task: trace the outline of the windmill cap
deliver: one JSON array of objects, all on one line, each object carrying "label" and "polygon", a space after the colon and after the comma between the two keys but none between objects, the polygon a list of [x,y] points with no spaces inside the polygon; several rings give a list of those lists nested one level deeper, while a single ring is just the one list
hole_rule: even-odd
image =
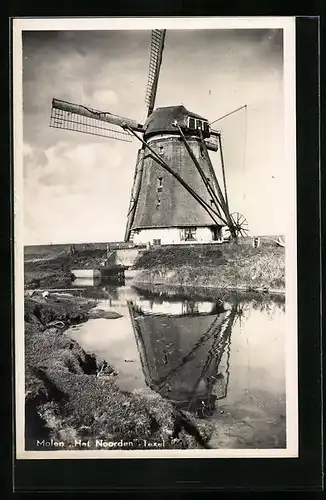
[{"label": "windmill cap", "polygon": [[160,107],[155,110],[149,117],[145,125],[145,137],[149,137],[151,135],[163,133],[178,133],[174,124],[176,121],[181,127],[182,125],[186,126],[188,117],[199,119],[207,122],[207,119],[199,115],[188,110],[182,105],[178,105],[178,106]]}]

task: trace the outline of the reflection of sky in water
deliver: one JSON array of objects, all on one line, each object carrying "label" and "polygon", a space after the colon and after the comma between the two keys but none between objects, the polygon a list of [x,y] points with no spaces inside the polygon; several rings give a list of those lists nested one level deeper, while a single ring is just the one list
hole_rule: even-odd
[{"label": "reflection of sky in water", "polygon": [[135,307],[140,309],[143,313],[152,314],[175,315],[198,314],[206,314],[213,313],[215,307],[215,303],[206,301],[197,302],[183,301],[175,302],[164,300],[161,302],[156,301],[144,300],[137,299],[134,302]]},{"label": "reflection of sky in water", "polygon": [[85,277],[83,278],[77,278],[73,281],[72,282],[72,286],[75,287],[92,287],[100,285],[101,281],[101,278],[99,277]]},{"label": "reflection of sky in water", "polygon": [[118,310],[124,316],[114,320],[94,319],[68,332],[85,350],[94,352],[104,358],[118,373],[116,381],[123,390],[141,389],[149,385],[164,397],[202,417],[221,418],[237,419],[242,422],[254,417],[257,427],[259,419],[266,422],[279,420],[285,412],[285,382],[284,349],[285,317],[283,308],[273,301],[265,302],[264,307],[257,302],[246,302],[226,306],[225,310],[221,311],[221,305],[209,299],[195,301],[156,296],[144,296],[131,287],[112,288],[111,298],[100,300],[96,308],[104,310]]},{"label": "reflection of sky in water", "polygon": [[[122,388],[128,390],[132,390],[135,388],[142,388],[146,386],[135,338],[127,306],[119,308],[119,313],[124,315],[122,317],[113,320],[101,319],[92,319],[75,329],[69,331],[69,335],[80,343],[86,351],[93,352],[106,360],[120,374],[117,380]],[[108,311],[114,309],[105,301],[99,303],[98,308]]]},{"label": "reflection of sky in water", "polygon": [[[285,326],[284,319],[284,313],[280,309],[276,309],[273,316],[273,321],[269,320],[266,315],[258,310],[249,310],[241,327],[238,321],[233,327],[231,344],[230,379],[230,394],[235,394],[244,390],[245,386],[247,391],[263,388],[280,394],[284,392],[284,330]],[[233,376],[232,371],[236,371],[237,376]],[[229,396],[230,403],[233,399]]]},{"label": "reflection of sky in water", "polygon": [[272,322],[265,313],[258,310],[251,310],[247,312],[246,317],[241,326],[236,321],[232,333],[230,355],[230,373],[227,396],[219,402],[219,408],[230,413],[236,418],[243,419],[250,417],[264,418],[268,420],[279,419],[281,414],[285,414],[285,379],[284,346],[284,335],[285,331],[284,312],[276,307]]}]

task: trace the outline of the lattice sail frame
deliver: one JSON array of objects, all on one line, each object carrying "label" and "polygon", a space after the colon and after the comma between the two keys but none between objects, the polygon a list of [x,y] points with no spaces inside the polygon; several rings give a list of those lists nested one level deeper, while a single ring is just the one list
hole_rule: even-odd
[{"label": "lattice sail frame", "polygon": [[99,118],[92,118],[58,108],[52,103],[50,122],[50,127],[78,132],[90,135],[98,136],[132,143],[133,137],[130,133],[119,130],[118,126],[114,128],[115,126],[104,121]]},{"label": "lattice sail frame", "polygon": [[162,56],[163,46],[164,48],[165,32],[167,30],[152,30],[151,39],[150,57],[148,79],[145,97],[145,103],[149,108],[153,108],[155,100],[158,80]]}]

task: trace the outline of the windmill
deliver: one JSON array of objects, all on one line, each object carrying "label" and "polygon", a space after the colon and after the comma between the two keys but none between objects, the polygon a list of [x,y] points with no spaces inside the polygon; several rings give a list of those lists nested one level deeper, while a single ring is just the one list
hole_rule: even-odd
[{"label": "windmill", "polygon": [[[238,213],[230,214],[222,146],[221,133],[211,128],[207,119],[188,110],[182,105],[155,108],[155,103],[164,46],[166,30],[152,30],[151,35],[149,70],[145,101],[148,109],[146,122],[142,124],[135,120],[85,106],[71,103],[57,99],[52,100],[50,126],[56,128],[70,130],[128,142],[136,138],[140,143],[136,163],[125,232],[125,240],[137,245],[146,243],[159,244],[187,243],[223,241],[223,227],[229,238],[237,241],[239,236],[246,236],[248,231],[246,219]],[[223,183],[223,191],[218,180],[208,151],[219,151],[221,163]]]},{"label": "windmill", "polygon": [[[157,313],[154,307],[151,311],[141,305],[141,300],[138,306],[132,301],[128,301],[128,308],[143,371],[146,383],[149,387],[178,406],[194,413],[205,413],[214,410],[216,401],[227,397],[229,377],[231,335],[236,314],[236,307],[226,311],[219,303],[207,313],[199,314],[177,313],[171,315],[171,310],[165,306],[165,312]],[[177,303],[179,311],[182,303]]]}]

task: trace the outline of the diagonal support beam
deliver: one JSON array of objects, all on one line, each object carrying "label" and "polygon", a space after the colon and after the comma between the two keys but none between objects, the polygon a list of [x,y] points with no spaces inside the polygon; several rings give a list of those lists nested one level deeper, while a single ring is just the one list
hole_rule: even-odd
[{"label": "diagonal support beam", "polygon": [[225,196],[225,200],[227,208],[228,214],[229,212],[229,208],[227,192],[226,180],[225,169],[223,152],[222,145],[221,136],[219,133],[218,138],[220,154],[222,169],[223,180],[224,186]]},{"label": "diagonal support beam", "polygon": [[223,195],[221,200],[219,199],[218,198],[212,187],[207,179],[205,174],[193,152],[187,140],[182,131],[181,127],[177,124],[176,127],[177,127],[181,137],[190,156],[202,179],[209,194],[213,199],[214,200],[217,207],[222,209],[223,213],[225,211],[224,208],[224,202]]},{"label": "diagonal support beam", "polygon": [[221,156],[225,193],[226,198],[224,199],[219,183],[216,177],[212,163],[204,140],[203,135],[201,130],[199,130],[200,138],[204,153],[210,169],[213,175],[214,183],[223,206],[223,211],[227,220],[227,224],[230,230],[231,234],[234,239],[237,239],[236,231],[235,230],[234,223],[230,214],[227,196],[226,183],[225,178],[224,165],[224,161],[223,159],[221,138],[220,134],[218,135],[219,147]]},{"label": "diagonal support beam", "polygon": [[216,176],[215,171],[208,153],[208,149],[201,130],[199,128],[199,132],[201,144],[211,175],[216,192],[216,196],[219,201],[221,207],[224,213],[226,208],[226,205],[225,198],[224,198],[220,185]]}]

